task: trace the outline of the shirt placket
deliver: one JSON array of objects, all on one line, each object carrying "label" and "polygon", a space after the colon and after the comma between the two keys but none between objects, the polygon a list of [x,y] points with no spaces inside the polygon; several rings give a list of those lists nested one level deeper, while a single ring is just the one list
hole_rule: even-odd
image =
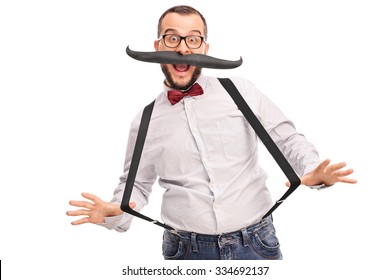
[{"label": "shirt placket", "polygon": [[218,216],[218,207],[217,200],[218,202],[219,191],[216,185],[215,177],[213,171],[208,153],[205,144],[201,135],[201,131],[199,129],[198,123],[193,108],[193,103],[196,99],[192,97],[182,99],[184,103],[184,108],[186,113],[188,124],[190,128],[191,133],[195,140],[199,153],[201,161],[208,175],[209,179],[209,190],[213,193],[214,197],[213,209],[216,217],[217,227],[219,227]]},{"label": "shirt placket", "polygon": [[210,182],[213,182],[213,174],[211,166],[209,164],[209,158],[205,144],[201,136],[201,135],[197,121],[197,119],[192,108],[192,104],[194,100],[194,98],[190,97],[188,98],[184,98],[184,106],[187,118],[188,124],[190,128],[191,133],[194,138],[197,145],[201,160],[210,179]]}]

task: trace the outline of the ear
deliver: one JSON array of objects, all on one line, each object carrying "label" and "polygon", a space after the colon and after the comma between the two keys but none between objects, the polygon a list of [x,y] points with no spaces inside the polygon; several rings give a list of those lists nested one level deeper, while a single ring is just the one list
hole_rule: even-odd
[{"label": "ear", "polygon": [[156,40],[154,42],[154,47],[155,51],[158,51],[159,42]]},{"label": "ear", "polygon": [[205,47],[204,53],[206,56],[209,50],[209,44],[207,43],[206,42]]}]

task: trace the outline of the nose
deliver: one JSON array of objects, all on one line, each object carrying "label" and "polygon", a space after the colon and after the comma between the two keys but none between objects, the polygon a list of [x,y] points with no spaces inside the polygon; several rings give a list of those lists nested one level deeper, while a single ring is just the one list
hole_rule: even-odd
[{"label": "nose", "polygon": [[176,51],[177,52],[183,55],[186,54],[190,54],[191,52],[187,45],[185,41],[185,39],[183,39],[179,42],[181,43],[177,46]]}]

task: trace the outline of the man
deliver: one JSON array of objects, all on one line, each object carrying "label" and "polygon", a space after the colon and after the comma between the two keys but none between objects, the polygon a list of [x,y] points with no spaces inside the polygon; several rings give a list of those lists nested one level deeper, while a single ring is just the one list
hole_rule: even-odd
[{"label": "man", "polygon": [[[163,252],[165,259],[281,259],[282,255],[271,217],[261,220],[262,216],[273,206],[266,184],[267,173],[258,165],[257,136],[235,104],[216,78],[203,76],[200,68],[183,64],[161,65],[165,78],[163,91],[156,99],[152,116],[129,207],[139,211],[146,205],[153,183],[159,176],[159,183],[165,190],[161,209],[162,220],[176,231],[164,231]],[[313,187],[330,186],[338,182],[357,183],[348,177],[354,171],[344,168],[346,163],[330,164],[330,160],[320,161],[316,150],[272,102],[251,83],[242,79],[232,80],[285,156],[300,176],[302,184]],[[206,21],[198,11],[188,6],[177,6],[168,10],[161,16],[158,26],[158,38],[154,43],[155,51],[174,51],[184,55],[191,54],[207,54],[208,50]],[[70,205],[81,208],[66,213],[70,216],[87,216],[71,223],[74,224],[93,223],[122,232],[129,228],[132,217],[121,211],[119,205],[121,201],[140,121],[140,113],[135,119],[131,128],[125,162],[124,173],[110,203],[106,203],[93,194],[81,194],[90,201],[70,201]],[[171,97],[172,90],[183,91],[201,85],[203,94],[176,99]]]}]

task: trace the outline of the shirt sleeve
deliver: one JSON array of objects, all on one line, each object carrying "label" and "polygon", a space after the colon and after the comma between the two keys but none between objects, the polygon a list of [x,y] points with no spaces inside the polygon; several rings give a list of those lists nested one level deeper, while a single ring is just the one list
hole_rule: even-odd
[{"label": "shirt sleeve", "polygon": [[[136,203],[135,210],[139,212],[148,202],[148,198],[152,191],[152,187],[156,180],[157,176],[153,164],[147,160],[147,156],[144,148],[140,161],[130,201]],[[124,165],[124,173],[120,176],[118,185],[114,192],[113,197],[110,202],[116,204],[120,205],[121,203],[132,158],[139,127],[140,126],[141,112],[140,112],[132,123],[128,139]],[[124,213],[120,215],[105,218],[105,223],[97,224],[108,229],[113,229],[119,232],[123,232],[128,230],[134,217],[127,213]]]}]

